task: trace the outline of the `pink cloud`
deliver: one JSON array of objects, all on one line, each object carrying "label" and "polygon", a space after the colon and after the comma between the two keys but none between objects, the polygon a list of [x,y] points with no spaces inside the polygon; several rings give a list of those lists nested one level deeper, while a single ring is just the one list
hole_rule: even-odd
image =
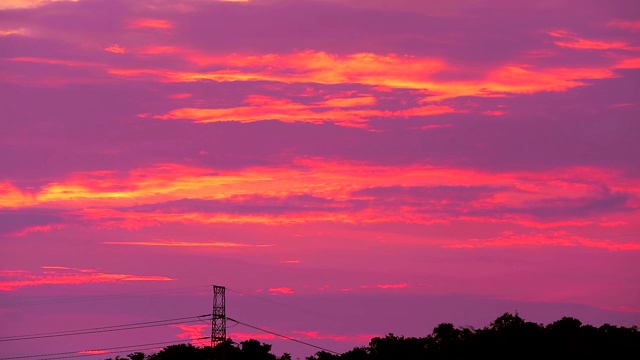
[{"label": "pink cloud", "polygon": [[409,285],[405,283],[399,283],[397,284],[380,284],[376,285],[378,288],[383,289],[402,289],[407,287]]},{"label": "pink cloud", "polygon": [[548,233],[527,235],[523,234],[511,235],[487,239],[471,239],[465,242],[460,242],[443,246],[444,248],[459,249],[478,248],[507,247],[522,246],[526,247],[537,246],[551,246],[574,247],[578,246],[613,251],[636,251],[640,250],[640,243],[630,242],[621,243],[608,240],[594,239],[572,234],[562,231]]},{"label": "pink cloud", "polygon": [[302,262],[299,260],[284,260],[282,261],[281,262],[281,263],[290,264],[299,264]]},{"label": "pink cloud", "polygon": [[77,2],[80,0],[3,0],[0,4],[0,10],[13,9],[21,9],[34,8],[44,6],[52,3],[59,2]]},{"label": "pink cloud", "polygon": [[279,287],[275,288],[269,288],[269,292],[273,294],[277,294],[290,295],[295,293],[296,292],[292,289],[287,287]]},{"label": "pink cloud", "polygon": [[20,270],[16,271],[0,272],[0,291],[13,291],[20,288],[25,287],[48,285],[77,285],[91,283],[109,283],[127,281],[171,281],[175,279],[163,276],[154,276],[129,274],[107,273],[100,272],[92,269],[75,269],[71,268],[47,266],[44,272],[39,274]]},{"label": "pink cloud", "polygon": [[607,26],[612,27],[624,29],[634,31],[640,31],[640,21],[623,20],[617,19],[618,20],[613,20],[607,23]]},{"label": "pink cloud", "polygon": [[110,353],[110,351],[104,350],[86,350],[78,352],[78,354],[89,355],[99,355],[106,354]]},{"label": "pink cloud", "polygon": [[561,39],[555,42],[556,45],[562,47],[575,49],[592,50],[609,50],[613,49],[624,50],[637,50],[637,49],[622,41],[612,41],[590,40],[578,37],[566,31],[560,30],[548,33],[552,36]]},{"label": "pink cloud", "polygon": [[174,26],[172,22],[168,20],[160,19],[144,18],[136,19],[130,20],[128,26],[133,29],[145,29],[143,28],[152,29],[159,29],[163,30],[172,29]]},{"label": "pink cloud", "polygon": [[176,325],[170,325],[183,331],[175,336],[181,339],[193,339],[191,341],[194,346],[201,346],[205,345],[204,340],[200,339],[204,337],[210,336],[210,325],[206,324],[180,324]]},{"label": "pink cloud", "polygon": [[229,337],[235,341],[243,341],[251,339],[260,340],[271,340],[280,338],[275,335],[266,333],[251,333],[237,332],[235,331],[230,333],[229,332],[228,337]]},{"label": "pink cloud", "polygon": [[156,241],[129,241],[103,242],[103,244],[112,245],[122,245],[143,246],[166,247],[210,247],[225,248],[246,247],[255,246],[253,245],[229,242],[203,242],[185,241],[163,240],[158,240]]},{"label": "pink cloud", "polygon": [[294,331],[292,332],[301,335],[299,339],[327,340],[329,340],[340,342],[352,342],[365,343],[369,342],[372,338],[381,336],[381,334],[367,334],[345,335],[328,334],[315,331]]},{"label": "pink cloud", "polygon": [[123,47],[117,44],[114,44],[104,49],[105,51],[113,53],[122,54],[126,52],[126,49]]}]

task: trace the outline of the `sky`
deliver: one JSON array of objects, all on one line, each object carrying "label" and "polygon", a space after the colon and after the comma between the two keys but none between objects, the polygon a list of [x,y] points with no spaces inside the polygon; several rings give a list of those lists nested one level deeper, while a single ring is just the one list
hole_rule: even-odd
[{"label": "sky", "polygon": [[[548,0],[544,1],[478,0],[269,0],[229,1],[201,0],[1,0],[0,5],[0,336],[0,357],[61,353],[92,355],[85,351],[174,340],[205,344],[210,331],[204,320],[124,331],[4,342],[10,336],[55,332],[196,316],[211,312],[212,285],[227,286],[227,315],[240,321],[340,352],[388,333],[424,337],[439,323],[481,327],[505,312],[518,312],[525,320],[546,323],[571,315],[589,324],[640,325],[640,4],[635,0]],[[273,344],[274,353],[308,356],[318,350],[229,322],[228,334],[236,343],[251,337]]]}]

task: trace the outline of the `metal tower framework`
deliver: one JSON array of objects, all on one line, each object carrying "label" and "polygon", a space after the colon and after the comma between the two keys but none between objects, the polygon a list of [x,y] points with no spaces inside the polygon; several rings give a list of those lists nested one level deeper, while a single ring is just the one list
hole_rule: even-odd
[{"label": "metal tower framework", "polygon": [[212,348],[226,340],[226,314],[225,293],[226,287],[213,285],[213,304],[211,330],[212,328],[211,339],[211,346]]}]

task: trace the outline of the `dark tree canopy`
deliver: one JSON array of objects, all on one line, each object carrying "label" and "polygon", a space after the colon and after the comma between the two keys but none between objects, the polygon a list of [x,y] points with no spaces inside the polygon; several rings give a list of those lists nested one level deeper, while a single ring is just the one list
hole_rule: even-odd
[{"label": "dark tree canopy", "polygon": [[[450,323],[442,323],[435,327],[430,335],[423,337],[407,337],[391,334],[371,339],[368,346],[355,348],[340,355],[322,351],[305,359],[309,360],[446,360],[485,358],[494,360],[509,359],[640,359],[640,333],[636,326],[628,328],[605,324],[599,327],[584,325],[577,318],[565,317],[546,326],[524,320],[517,314],[505,313],[483,329],[475,329],[468,327],[456,327]],[[226,360],[291,360],[291,355],[286,353],[279,357],[271,353],[271,345],[251,339],[235,345],[230,339],[212,349],[208,347],[197,347],[185,344],[168,346],[156,354],[146,356],[142,353],[129,354],[127,358],[115,358],[125,360],[197,360],[222,359],[222,353]]]}]

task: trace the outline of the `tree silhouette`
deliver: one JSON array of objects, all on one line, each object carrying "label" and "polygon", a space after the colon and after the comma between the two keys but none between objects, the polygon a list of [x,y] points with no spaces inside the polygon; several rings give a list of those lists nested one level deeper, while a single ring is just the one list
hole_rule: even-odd
[{"label": "tree silhouette", "polygon": [[[450,323],[442,323],[435,327],[430,335],[420,338],[399,336],[392,334],[371,339],[367,347],[358,347],[339,355],[323,350],[305,359],[309,360],[450,360],[480,358],[486,358],[494,360],[511,359],[640,359],[640,333],[636,326],[628,328],[605,324],[597,328],[590,325],[584,325],[577,318],[565,317],[546,326],[524,320],[517,314],[505,313],[482,329],[476,329],[469,327],[456,327]],[[168,346],[156,354],[146,356],[142,353],[128,354],[128,360],[198,360],[221,359],[223,353],[226,360],[291,360],[291,355],[286,353],[279,357],[271,354],[271,346],[252,339],[244,341],[237,345],[229,339],[212,349],[208,347],[201,348],[186,344]],[[115,360],[126,360],[117,356]]]}]

